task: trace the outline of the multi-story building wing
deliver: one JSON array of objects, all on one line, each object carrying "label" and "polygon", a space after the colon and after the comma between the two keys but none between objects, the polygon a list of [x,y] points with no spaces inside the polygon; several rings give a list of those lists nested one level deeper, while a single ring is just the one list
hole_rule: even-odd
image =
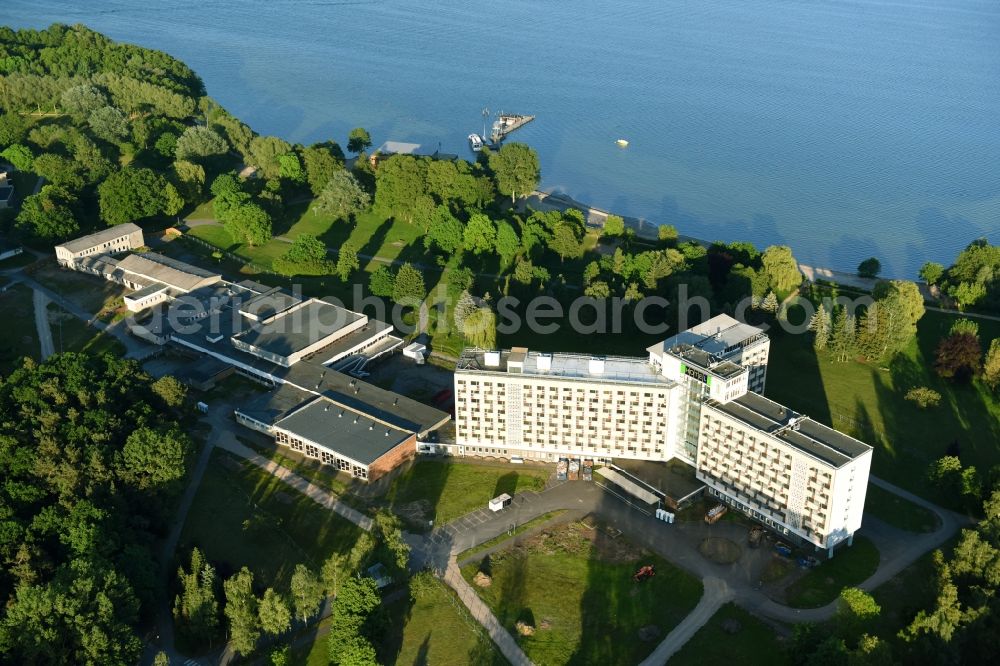
[{"label": "multi-story building wing", "polygon": [[92,234],[77,238],[55,246],[56,257],[59,264],[68,268],[77,268],[77,264],[80,260],[101,255],[111,255],[126,252],[143,246],[144,242],[142,229],[134,223],[126,223],[106,228]]},{"label": "multi-story building wing", "polygon": [[831,548],[846,538],[850,544],[854,532],[860,527],[872,455],[871,447],[752,392],[728,402],[707,401],[703,406],[696,468],[697,478],[707,485],[710,493],[784,534],[792,533],[820,548]]},{"label": "multi-story building wing", "polygon": [[546,354],[515,348],[508,352],[467,350],[459,360],[455,376],[456,425],[459,445],[455,454],[513,456],[549,460],[565,455],[667,460],[671,457],[674,436],[666,416],[679,408],[680,385],[667,379],[642,359],[618,357],[593,358],[575,354]]},{"label": "multi-story building wing", "polygon": [[647,348],[651,362],[662,364],[662,355],[664,351],[680,344],[685,344],[705,352],[720,361],[725,360],[744,367],[748,370],[748,390],[763,394],[766,382],[766,373],[770,344],[769,339],[764,331],[754,326],[740,322],[729,315],[722,314],[684,331],[662,342]]},{"label": "multi-story building wing", "polygon": [[523,348],[501,351],[465,350],[455,371],[456,441],[449,451],[461,455],[517,456],[547,460],[563,457],[665,461],[676,458],[694,467],[696,477],[711,494],[780,532],[825,549],[846,540],[850,542],[861,521],[871,460],[871,447],[762,397],[770,343],[763,331],[723,315],[648,348],[648,358],[608,357],[531,352]]}]

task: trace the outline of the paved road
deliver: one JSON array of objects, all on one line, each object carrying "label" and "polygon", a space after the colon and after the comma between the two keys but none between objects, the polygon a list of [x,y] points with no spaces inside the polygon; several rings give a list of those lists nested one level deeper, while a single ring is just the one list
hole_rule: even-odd
[{"label": "paved road", "polygon": [[40,292],[46,297],[74,316],[100,331],[112,335],[122,343],[126,350],[125,358],[143,359],[157,352],[160,348],[144,342],[127,333],[128,321],[125,319],[109,324],[100,320],[93,314],[88,312],[78,305],[26,275],[20,273],[10,277],[12,283],[20,282],[33,289],[36,294]]},{"label": "paved road", "polygon": [[43,361],[47,359],[55,353],[48,314],[48,306],[50,300],[43,291],[33,290],[33,304],[37,335],[40,343],[40,354]]},{"label": "paved road", "polygon": [[719,609],[723,605],[733,598],[733,594],[724,580],[716,577],[708,577],[703,580],[704,592],[702,597],[697,605],[665,638],[646,659],[641,662],[640,666],[658,666],[664,664],[690,640],[699,629],[706,624]]},{"label": "paved road", "polygon": [[[214,430],[207,440],[200,454],[189,482],[181,498],[168,535],[160,550],[159,561],[162,575],[168,582],[175,572],[169,567],[187,516],[208,464],[216,439],[216,434]],[[156,643],[146,645],[141,663],[152,664],[156,654],[161,650],[166,653],[171,663],[184,663],[185,657],[176,651],[172,612],[172,601],[165,597],[161,602],[156,621]]]},{"label": "paved road", "polygon": [[[565,509],[577,516],[591,512],[622,531],[631,541],[654,552],[704,581],[706,593],[693,611],[672,630],[646,661],[647,665],[662,663],[678,650],[726,601],[734,600],[750,612],[786,622],[814,622],[828,619],[836,610],[835,602],[817,609],[794,609],[772,601],[758,587],[760,569],[751,565],[752,553],[729,565],[719,565],[704,558],[696,547],[705,536],[720,536],[740,542],[746,538],[743,525],[723,522],[710,527],[700,522],[667,525],[633,509],[630,505],[593,484],[577,482],[559,484],[540,493],[517,493],[511,506],[497,514],[480,508],[425,535],[403,534],[412,549],[411,564],[412,569],[431,568],[452,588],[505,656],[514,664],[530,663],[508,631],[503,627],[461,575],[454,557],[460,552],[510,531],[514,527],[553,510]],[[859,586],[868,591],[887,581],[925,553],[938,546],[957,532],[968,520],[872,476],[871,482],[933,511],[941,521],[937,531],[923,535],[902,532],[867,516],[862,532],[875,542],[882,556],[876,573]],[[334,496],[237,442],[232,430],[238,427],[222,408],[212,415],[213,428],[229,434],[216,438],[214,444],[249,460],[331,510],[370,530],[371,519],[338,502]],[[757,556],[768,556],[762,548]]]}]

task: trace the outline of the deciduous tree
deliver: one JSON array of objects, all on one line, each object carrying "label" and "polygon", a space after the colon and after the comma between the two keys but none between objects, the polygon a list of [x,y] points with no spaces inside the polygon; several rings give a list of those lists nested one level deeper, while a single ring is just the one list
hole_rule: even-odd
[{"label": "deciduous tree", "polygon": [[359,153],[367,149],[373,144],[369,133],[365,128],[358,127],[351,130],[348,137],[348,142],[347,146],[349,151],[355,153]]},{"label": "deciduous tree", "polygon": [[319,210],[340,219],[345,219],[368,208],[371,202],[370,197],[367,192],[363,189],[355,176],[346,170],[341,169],[334,171],[313,205]]},{"label": "deciduous tree", "polygon": [[303,621],[316,614],[323,599],[323,585],[316,574],[305,565],[300,563],[296,565],[290,581],[290,589],[296,615]]},{"label": "deciduous tree", "polygon": [[110,226],[144,219],[163,212],[166,201],[164,194],[166,183],[163,177],[146,168],[132,168],[128,167],[112,174],[98,186],[98,195],[101,218]]},{"label": "deciduous tree", "polygon": [[394,277],[390,269],[385,266],[379,266],[370,274],[369,283],[369,289],[374,295],[385,298],[392,297],[394,289]]},{"label": "deciduous tree", "polygon": [[247,243],[252,246],[258,246],[266,243],[272,238],[272,222],[269,214],[260,206],[254,203],[243,203],[228,209],[222,219],[225,229],[234,240]]},{"label": "deciduous tree", "polygon": [[234,650],[241,655],[248,655],[254,650],[261,633],[260,619],[258,613],[258,601],[253,591],[253,574],[244,566],[238,573],[224,582],[225,602],[224,612],[229,622],[229,634]]},{"label": "deciduous tree", "polygon": [[277,636],[289,630],[291,625],[291,613],[287,604],[283,597],[272,588],[267,588],[258,606],[258,615],[261,628],[263,632],[272,636]]},{"label": "deciduous tree", "polygon": [[875,278],[881,270],[881,263],[877,258],[872,257],[863,261],[859,264],[857,272],[860,277],[867,278]]},{"label": "deciduous tree", "polygon": [[624,219],[617,215],[608,215],[602,228],[602,235],[608,237],[615,237],[623,235],[625,231],[625,226]]},{"label": "deciduous tree", "polygon": [[94,110],[88,115],[88,123],[95,136],[111,143],[118,143],[130,137],[130,128],[128,119],[124,113],[113,106],[105,106]]},{"label": "deciduous tree", "polygon": [[447,206],[442,205],[437,207],[431,219],[428,231],[424,238],[425,245],[429,250],[433,245],[439,248],[448,255],[454,254],[462,245],[464,229],[462,223],[452,215]]},{"label": "deciduous tree", "polygon": [[47,185],[37,194],[26,197],[16,218],[15,225],[18,230],[36,239],[47,241],[60,241],[76,235],[80,230],[71,208],[77,200],[66,191],[53,185]]},{"label": "deciduous tree", "polygon": [[514,142],[504,144],[498,151],[489,155],[489,165],[493,173],[497,188],[500,193],[511,197],[512,204],[519,197],[528,195],[536,188],[540,179],[540,170],[538,157],[536,152],[526,144]]},{"label": "deciduous tree", "polygon": [[465,249],[478,255],[483,253],[492,251],[496,245],[497,232],[495,223],[487,215],[480,213],[475,213],[470,218],[463,231],[463,240]]},{"label": "deciduous tree", "polygon": [[225,139],[211,128],[201,125],[196,125],[187,128],[176,141],[175,148],[175,155],[178,160],[195,161],[200,161],[210,157],[224,154],[229,151],[229,146]]},{"label": "deciduous tree", "polygon": [[992,340],[988,349],[983,366],[983,381],[994,391],[1000,390],[1000,337]]},{"label": "deciduous tree", "polygon": [[763,273],[767,279],[769,288],[775,291],[779,298],[783,298],[802,283],[802,276],[790,247],[784,246],[770,246],[764,252],[761,257]]},{"label": "deciduous tree", "polygon": [[352,243],[345,243],[339,248],[335,271],[342,282],[347,282],[352,274],[360,268],[360,263],[358,253],[356,249]]}]

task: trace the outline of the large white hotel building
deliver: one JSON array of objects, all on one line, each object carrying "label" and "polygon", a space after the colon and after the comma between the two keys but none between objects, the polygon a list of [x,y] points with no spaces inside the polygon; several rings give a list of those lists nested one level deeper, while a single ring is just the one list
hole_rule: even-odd
[{"label": "large white hotel building", "polygon": [[555,461],[559,457],[664,461],[678,459],[694,467],[697,480],[706,485],[706,492],[780,532],[830,551],[841,541],[851,542],[854,532],[860,527],[872,454],[871,447],[763,397],[770,340],[760,329],[721,315],[647,349],[648,357],[595,357],[575,354],[534,352],[520,347],[505,351],[466,350],[458,362],[454,378],[456,441],[449,452],[458,455],[514,457]]}]

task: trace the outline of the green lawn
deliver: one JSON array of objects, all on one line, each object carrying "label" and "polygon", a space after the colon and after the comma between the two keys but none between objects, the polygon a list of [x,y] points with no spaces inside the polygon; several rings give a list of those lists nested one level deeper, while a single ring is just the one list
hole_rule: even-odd
[{"label": "green lawn", "polygon": [[856,586],[871,576],[877,568],[880,558],[878,550],[870,540],[862,536],[855,536],[853,546],[837,548],[832,560],[821,556],[821,564],[790,585],[786,592],[788,605],[797,608],[809,608],[822,606],[836,599],[844,587]]},{"label": "green lawn", "polygon": [[[872,594],[875,600],[881,607],[881,612],[871,628],[867,629],[868,633],[879,636],[891,642],[899,641],[897,633],[908,625],[919,611],[931,608],[938,593],[937,586],[937,575],[933,562],[933,551],[924,555],[894,577],[874,590]],[[944,544],[942,550],[948,554],[957,542],[957,537]]]},{"label": "green lawn", "polygon": [[[697,605],[703,591],[702,582],[659,558],[641,551],[621,537],[613,540],[601,530],[590,531],[579,523],[572,523],[545,532],[519,546],[491,555],[487,564],[463,566],[463,574],[471,582],[481,565],[492,577],[492,585],[484,588],[473,585],[503,625],[510,630],[531,660],[540,666],[561,664],[634,665],[648,655],[665,635]],[[655,565],[656,576],[638,583],[631,580],[638,566]],[[534,628],[534,635],[518,636],[516,626],[520,621]],[[643,641],[638,634],[639,629],[655,625],[655,635]]]},{"label": "green lawn", "polygon": [[911,532],[922,533],[932,532],[937,528],[938,522],[936,515],[931,511],[910,501],[872,484],[868,485],[865,512],[897,528]]},{"label": "green lawn", "polygon": [[54,346],[56,351],[65,351],[82,352],[94,355],[100,355],[108,352],[123,356],[126,348],[114,337],[86,324],[54,303],[50,303],[49,307],[50,329],[52,333]]},{"label": "green lawn", "polygon": [[[432,585],[413,602],[407,597],[392,602],[386,606],[388,628],[377,644],[380,662],[385,664],[451,666],[507,664],[483,630],[471,617],[453,592],[442,582],[432,578]],[[290,663],[294,666],[325,666],[329,664],[327,639],[325,630],[329,623],[328,619],[320,623],[324,635],[309,645],[293,649]]]},{"label": "green lawn", "polygon": [[296,563],[305,563],[317,570],[331,553],[349,551],[360,533],[360,528],[322,507],[270,475],[221,451],[215,451],[200,485],[183,530],[177,555],[182,561],[193,545],[201,548],[219,569],[220,576],[228,576],[244,565],[250,568],[258,585],[286,590]]},{"label": "green lawn", "polygon": [[0,294],[0,312],[3,312],[5,321],[5,332],[0,344],[0,374],[7,374],[15,367],[20,365],[19,360],[23,357],[39,358],[40,349],[34,317],[33,294],[31,288],[18,284]]},{"label": "green lawn", "polygon": [[123,286],[96,276],[60,268],[51,263],[31,275],[36,281],[77,305],[90,314],[97,314],[109,309],[116,309],[122,305],[122,297],[126,290]]},{"label": "green lawn", "polygon": [[550,472],[546,469],[509,465],[489,465],[429,460],[418,460],[412,467],[395,479],[386,496],[393,509],[398,511],[406,505],[415,502],[421,502],[429,509],[429,513],[425,512],[425,518],[439,524],[445,524],[473,510],[487,506],[489,500],[505,492],[511,494],[527,490],[539,491],[543,489]]},{"label": "green lawn", "polygon": [[[887,369],[855,362],[836,363],[825,353],[815,354],[808,335],[777,335],[773,337],[768,371],[767,394],[772,398],[812,417],[860,438],[875,446],[871,473],[923,496],[935,499],[932,489],[926,482],[926,471],[930,463],[946,454],[949,444],[957,440],[963,465],[974,465],[982,472],[1000,462],[1000,397],[991,394],[979,381],[970,386],[956,386],[937,377],[932,369],[936,345],[957,317],[950,314],[927,312],[918,324],[918,337]],[[922,410],[903,398],[907,391],[915,386],[927,386],[941,393],[942,401],[939,407]],[[979,321],[981,340],[985,349],[992,338],[1000,337],[1000,322]]]},{"label": "green lawn", "polygon": [[[778,639],[773,628],[732,603],[728,603],[719,609],[712,617],[668,662],[669,666],[701,666],[705,664],[739,664],[743,666],[782,666],[790,663],[782,642]],[[737,622],[739,628],[733,633],[724,629],[724,623],[730,623],[734,629]]]}]

